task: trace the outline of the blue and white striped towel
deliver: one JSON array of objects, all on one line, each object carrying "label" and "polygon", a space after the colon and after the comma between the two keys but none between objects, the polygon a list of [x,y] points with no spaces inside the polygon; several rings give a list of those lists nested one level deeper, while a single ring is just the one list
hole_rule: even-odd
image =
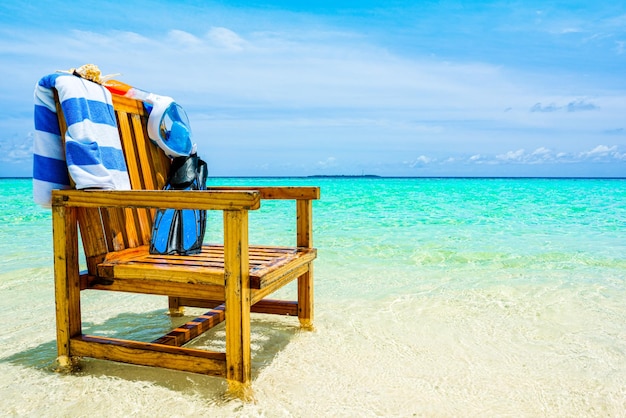
[{"label": "blue and white striped towel", "polygon": [[[119,136],[110,92],[103,86],[70,74],[58,73],[43,77],[36,86],[34,96],[34,120],[35,126],[33,172],[33,196],[36,203],[45,206],[50,206],[52,189],[66,189],[70,187],[68,171],[77,189],[91,188],[125,190],[130,189],[130,183]],[[57,89],[68,128],[65,134],[66,141],[64,147],[58,122],[52,87]]]}]

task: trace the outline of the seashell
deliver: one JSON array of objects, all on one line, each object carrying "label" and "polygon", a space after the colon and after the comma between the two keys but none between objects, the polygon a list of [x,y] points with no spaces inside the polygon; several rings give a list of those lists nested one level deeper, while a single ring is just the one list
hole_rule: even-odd
[{"label": "seashell", "polygon": [[102,76],[100,70],[98,66],[94,64],[86,64],[76,68],[71,68],[68,70],[58,70],[58,72],[62,72],[71,74],[91,81],[100,84],[102,84],[111,78],[115,76],[120,75],[119,73]]}]

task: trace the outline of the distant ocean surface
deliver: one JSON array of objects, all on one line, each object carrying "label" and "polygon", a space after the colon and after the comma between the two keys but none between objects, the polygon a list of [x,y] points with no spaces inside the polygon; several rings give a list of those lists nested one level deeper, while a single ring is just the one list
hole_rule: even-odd
[{"label": "distant ocean surface", "polygon": [[[253,315],[253,385],[257,402],[247,404],[224,398],[225,382],[220,378],[85,359],[83,371],[73,376],[54,373],[55,339],[51,214],[33,204],[31,180],[0,179],[0,392],[0,416],[99,416],[394,417],[415,416],[626,417],[626,179],[420,179],[330,177],[326,178],[209,178],[209,185],[320,185],[323,197],[314,204],[314,242],[319,251],[315,267],[315,332],[300,332],[296,319]],[[111,327],[150,338],[180,320],[165,316],[167,301],[161,297],[88,291],[83,309],[86,333]],[[262,209],[250,215],[251,243],[294,244],[294,204],[264,201]],[[211,214],[206,241],[220,240],[220,214]],[[220,326],[194,344],[198,346],[218,345],[224,329]]]}]

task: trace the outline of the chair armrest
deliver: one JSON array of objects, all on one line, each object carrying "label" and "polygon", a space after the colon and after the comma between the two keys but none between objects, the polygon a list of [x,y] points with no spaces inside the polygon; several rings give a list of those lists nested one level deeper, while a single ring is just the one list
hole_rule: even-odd
[{"label": "chair armrest", "polygon": [[313,248],[313,210],[312,201],[320,199],[320,188],[309,186],[263,186],[259,187],[249,186],[238,186],[232,187],[224,186],[210,187],[207,190],[214,191],[236,190],[234,191],[251,190],[258,191],[262,199],[289,200],[296,200],[296,244],[298,247]]},{"label": "chair armrest", "polygon": [[118,191],[114,190],[52,190],[52,206],[81,207],[116,207],[194,209],[219,210],[255,210],[260,208],[260,201],[261,195],[257,190],[241,189],[237,190],[185,191],[163,190],[150,191],[146,190]]},{"label": "chair armrest", "polygon": [[259,187],[251,186],[237,186],[233,187],[227,186],[218,186],[214,187],[208,187],[207,190],[214,191],[237,190],[235,191],[248,190],[252,190],[260,192],[261,199],[284,200],[316,200],[320,199],[320,188],[311,186],[263,186]]}]

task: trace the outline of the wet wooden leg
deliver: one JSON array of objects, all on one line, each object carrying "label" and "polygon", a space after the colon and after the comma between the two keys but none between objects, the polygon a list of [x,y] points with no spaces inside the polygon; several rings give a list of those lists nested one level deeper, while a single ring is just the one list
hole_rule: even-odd
[{"label": "wet wooden leg", "polygon": [[[314,297],[313,264],[309,263],[309,271],[298,278],[298,315],[301,326],[304,329],[313,330]],[[297,214],[297,243],[298,247],[313,248],[313,223],[312,200],[297,200],[296,204]]]},{"label": "wet wooden leg", "polygon": [[298,317],[302,328],[308,330],[314,330],[313,322],[314,316],[314,296],[313,273],[313,264],[309,263],[309,271],[298,278]]},{"label": "wet wooden leg", "polygon": [[81,334],[80,289],[78,258],[78,241],[76,217],[76,209],[59,206],[53,206],[52,211],[53,222],[55,293],[58,361],[60,371],[72,371],[76,366],[76,359],[72,358],[70,342],[71,338]]},{"label": "wet wooden leg", "polygon": [[248,238],[248,211],[228,210],[224,213],[224,254],[225,276],[226,348],[226,373],[230,395],[247,400],[252,400],[251,381],[250,315],[250,304]]},{"label": "wet wooden leg", "polygon": [[169,315],[172,317],[182,317],[184,314],[184,306],[180,306],[180,298],[176,297],[168,297],[169,307]]}]

